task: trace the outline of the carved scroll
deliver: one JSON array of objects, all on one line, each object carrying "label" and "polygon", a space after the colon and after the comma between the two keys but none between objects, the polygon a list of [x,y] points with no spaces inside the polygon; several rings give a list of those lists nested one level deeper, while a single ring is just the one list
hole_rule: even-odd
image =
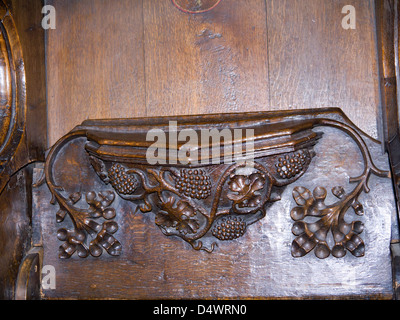
[{"label": "carved scroll", "polygon": [[[347,250],[357,257],[364,255],[364,243],[359,235],[364,229],[361,221],[347,223],[344,217],[351,207],[359,215],[363,214],[363,207],[357,200],[362,191],[368,192],[368,180],[371,174],[387,177],[388,173],[375,167],[360,131],[353,125],[339,109],[320,109],[314,110],[197,116],[155,118],[139,119],[86,121],[60,140],[50,151],[46,164],[46,179],[53,198],[53,204],[58,203],[57,221],[61,223],[66,215],[70,216],[75,230],[59,229],[58,238],[63,242],[60,248],[60,258],[69,258],[75,253],[80,257],[97,257],[106,252],[111,255],[120,255],[123,245],[114,237],[119,227],[113,218],[118,214],[112,206],[116,196],[136,204],[136,211],[153,213],[156,224],[164,235],[180,237],[197,250],[213,251],[216,243],[237,239],[251,230],[250,226],[266,216],[269,206],[280,200],[283,190],[305,173],[316,154],[313,147],[323,135],[313,130],[321,125],[341,129],[355,141],[362,154],[364,169],[362,175],[349,180],[356,185],[347,195],[342,187],[336,187],[331,191],[340,200],[328,206],[324,201],[328,191],[318,186],[312,191],[298,186],[293,189],[293,196],[297,205],[289,213],[294,221],[292,231],[295,236],[292,246],[292,255],[300,258],[313,250],[318,258],[325,258],[331,254],[335,257],[343,257]],[[242,161],[225,162],[226,157],[233,155],[234,149],[221,149],[217,157],[210,156],[212,145],[189,149],[192,153],[187,163],[172,161],[171,155],[182,149],[182,145],[172,143],[170,138],[166,144],[167,151],[159,163],[149,163],[147,150],[151,144],[146,139],[146,133],[153,129],[164,131],[170,137],[177,133],[167,125],[172,122],[177,124],[176,130],[193,130],[199,133],[203,130],[213,128],[220,130],[251,129],[254,133],[251,153],[253,158]],[[67,195],[62,186],[63,181],[58,181],[53,167],[64,147],[79,139],[87,142],[83,145],[76,144],[75,148],[84,148],[92,169],[104,183],[104,190],[90,191],[84,197],[86,205],[82,205],[82,195],[79,191]],[[331,249],[325,240],[329,231],[333,234],[335,244]],[[313,217],[314,222],[308,222],[306,217]],[[210,160],[200,162],[192,159]],[[246,141],[242,136],[239,143]]]},{"label": "carved scroll", "polygon": [[13,19],[5,4],[0,0],[0,14],[1,18],[0,27],[0,192],[2,191],[12,174],[30,161],[23,138],[25,128],[26,106],[26,98],[25,69],[20,41]]}]

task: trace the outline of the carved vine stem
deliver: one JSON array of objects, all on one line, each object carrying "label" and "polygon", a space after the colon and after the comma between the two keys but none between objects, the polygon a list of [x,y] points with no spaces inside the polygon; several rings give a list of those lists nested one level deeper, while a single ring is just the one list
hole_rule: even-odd
[{"label": "carved vine stem", "polygon": [[[184,198],[194,209],[199,211],[206,219],[206,224],[201,231],[194,234],[185,236],[186,240],[192,245],[194,249],[198,250],[202,248],[202,244],[201,240],[196,246],[193,241],[201,238],[209,231],[216,218],[230,213],[229,210],[224,210],[218,211],[219,204],[224,186],[227,180],[232,174],[237,169],[245,166],[245,164],[233,164],[224,172],[217,185],[210,211],[206,212],[204,208],[198,205],[188,197],[183,196]],[[139,169],[132,168],[132,169],[127,170],[127,174],[135,173],[140,176],[144,192],[139,195],[121,196],[127,200],[144,200],[145,205],[139,208],[143,212],[149,212],[153,209],[150,203],[146,198],[151,194],[156,193],[160,202],[166,202],[162,195],[163,192],[168,191],[173,193],[178,196],[182,197],[181,193],[175,187],[165,180],[164,174],[168,172],[176,176],[178,176],[176,172],[162,169],[158,172],[152,169],[145,170],[157,180],[158,184],[154,186],[150,186],[146,175]],[[265,167],[258,163],[253,163],[253,167],[268,175],[270,181],[275,180],[270,175]],[[269,188],[259,208],[262,208],[269,199],[270,188]]]},{"label": "carved vine stem", "polygon": [[[100,256],[105,249],[110,255],[119,255],[121,251],[121,244],[112,236],[118,229],[118,225],[113,220],[116,214],[115,209],[110,206],[114,200],[115,195],[113,191],[100,192],[98,193],[91,191],[84,196],[89,207],[85,209],[80,208],[75,205],[81,200],[81,194],[77,192],[70,194],[68,198],[60,193],[66,190],[54,183],[53,172],[52,172],[56,154],[70,141],[77,138],[86,136],[86,131],[77,131],[67,135],[56,143],[48,155],[45,168],[46,181],[53,197],[51,201],[52,204],[58,203],[60,208],[57,214],[57,222],[63,221],[67,213],[70,216],[76,230],[67,230],[63,228],[58,230],[57,237],[64,242],[60,247],[59,258],[68,258],[76,252],[82,258],[86,257],[90,254],[95,257]],[[86,234],[90,234],[92,237],[88,247],[86,243]],[[100,217],[105,221],[100,224],[96,222]]]},{"label": "carved vine stem", "polygon": [[[364,165],[363,171],[361,175],[349,179],[349,183],[357,183],[356,187],[349,193],[345,194],[344,188],[340,186],[333,188],[332,193],[340,200],[335,203],[328,206],[324,203],[327,193],[324,187],[319,187],[315,188],[312,194],[309,190],[303,187],[296,187],[293,192],[293,196],[298,206],[292,209],[291,214],[292,219],[296,221],[293,226],[292,232],[297,236],[292,244],[292,255],[295,257],[301,257],[314,250],[316,257],[323,259],[328,257],[330,253],[337,258],[343,257],[346,253],[346,249],[355,256],[359,257],[364,255],[365,249],[364,243],[358,235],[363,232],[364,226],[360,221],[356,221],[350,224],[346,223],[345,216],[349,208],[352,207],[356,214],[360,215],[364,214],[362,205],[358,202],[358,198],[363,191],[367,193],[370,191],[368,184],[371,173],[381,177],[390,177],[390,173],[379,169],[374,165],[368,148],[359,133],[348,125],[333,120],[323,119],[318,119],[315,125],[333,127],[342,130],[352,138],[357,144],[362,154]],[[328,244],[327,237],[330,229],[333,237],[334,245],[331,249]],[[305,222],[307,217],[320,218],[315,222]]]},{"label": "carved vine stem", "polygon": [[[217,239],[221,241],[235,239],[243,235],[249,225],[263,218],[266,214],[267,204],[280,199],[275,192],[296,181],[307,169],[315,153],[311,148],[321,136],[307,129],[322,126],[327,126],[339,129],[351,137],[356,143],[362,155],[364,168],[362,174],[356,177],[350,178],[350,183],[356,183],[354,189],[346,194],[343,187],[335,187],[331,192],[340,200],[330,206],[324,203],[327,193],[324,187],[316,187],[312,193],[304,187],[296,187],[293,191],[293,196],[298,206],[291,210],[291,217],[295,221],[292,230],[296,237],[292,244],[292,256],[297,257],[303,256],[313,250],[318,258],[326,258],[331,252],[334,257],[343,257],[347,250],[356,256],[362,256],[364,252],[364,243],[358,235],[364,230],[361,221],[346,223],[345,216],[351,206],[357,214],[363,214],[363,207],[357,200],[362,192],[369,192],[368,182],[371,174],[387,178],[389,173],[379,169],[374,165],[367,146],[354,125],[316,116],[293,126],[309,137],[291,152],[282,152],[279,143],[273,150],[277,153],[255,159],[251,170],[247,175],[235,172],[246,164],[218,164],[221,174],[210,181],[211,167],[178,169],[174,166],[160,167],[132,162],[121,164],[117,155],[104,160],[94,150],[90,151],[89,159],[92,167],[105,184],[110,184],[120,197],[129,201],[138,202],[138,209],[142,212],[154,212],[155,222],[166,236],[174,235],[181,237],[197,250],[213,251]],[[113,236],[119,227],[114,220],[116,214],[115,209],[111,207],[115,196],[114,191],[89,192],[85,196],[86,204],[84,208],[80,205],[82,196],[78,191],[67,196],[64,189],[55,183],[53,167],[57,155],[65,145],[74,139],[87,137],[87,131],[82,129],[70,133],[57,142],[48,155],[45,171],[47,183],[53,196],[52,203],[59,203],[60,209],[57,214],[57,221],[61,222],[67,214],[71,217],[75,230],[59,229],[58,238],[64,242],[60,248],[60,258],[67,258],[76,252],[81,257],[92,256],[97,257],[105,250],[112,255],[120,255],[121,245]],[[333,236],[334,246],[330,248],[328,236],[330,230]],[[87,233],[92,237],[88,245]]]},{"label": "carved vine stem", "polygon": [[364,163],[364,171],[359,177],[350,178],[350,182],[357,182],[363,179],[364,175],[366,177],[364,185],[364,190],[367,194],[370,191],[367,184],[369,179],[370,174],[373,173],[378,176],[383,177],[390,177],[390,172],[378,169],[374,164],[367,146],[359,133],[352,127],[338,121],[327,119],[316,119],[316,126],[327,126],[336,128],[341,130],[348,134],[357,144],[362,154]]},{"label": "carved vine stem", "polygon": [[[232,174],[237,169],[244,166],[243,164],[235,164],[228,168],[222,176],[217,188],[213,201],[210,214],[207,220],[207,224],[203,231],[197,235],[195,239],[191,239],[196,240],[202,237],[209,231],[213,224],[216,218],[230,213],[231,212],[226,210],[217,212],[219,202],[221,198],[222,189],[225,184],[227,180]],[[258,209],[262,211],[262,217],[264,217],[266,212],[265,213],[264,207],[266,203],[269,199],[271,190],[271,183],[266,186],[267,190],[263,200],[262,204],[258,206]],[[274,180],[270,175],[268,171],[265,167],[258,163],[254,163],[254,168],[258,169],[261,172],[265,173],[270,179],[270,181]],[[203,243],[199,240],[196,246],[193,241],[190,241],[190,243],[194,249],[199,250],[203,248]],[[215,245],[214,242],[210,250],[204,249],[207,251],[212,252]]]}]

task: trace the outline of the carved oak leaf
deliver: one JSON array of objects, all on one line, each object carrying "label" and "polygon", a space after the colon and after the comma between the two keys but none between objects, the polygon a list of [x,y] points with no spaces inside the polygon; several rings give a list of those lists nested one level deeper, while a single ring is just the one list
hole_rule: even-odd
[{"label": "carved oak leaf", "polygon": [[161,209],[166,212],[161,212],[156,215],[155,222],[157,225],[163,228],[168,227],[173,227],[178,231],[183,234],[194,233],[198,230],[199,226],[197,219],[192,219],[196,216],[196,212],[190,204],[183,200],[179,200],[175,207],[175,198],[169,197],[166,202],[161,202]]},{"label": "carved oak leaf", "polygon": [[237,175],[231,176],[231,179],[228,183],[229,189],[233,192],[228,193],[227,197],[240,207],[257,207],[261,202],[261,195],[257,192],[264,187],[265,182],[265,178],[259,173],[254,173],[249,176]]}]

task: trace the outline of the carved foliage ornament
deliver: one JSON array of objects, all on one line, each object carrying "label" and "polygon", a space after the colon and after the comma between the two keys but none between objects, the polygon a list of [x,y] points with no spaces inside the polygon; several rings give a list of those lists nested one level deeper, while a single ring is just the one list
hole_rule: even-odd
[{"label": "carved foliage ornament", "polygon": [[[357,257],[364,255],[364,243],[359,235],[364,229],[361,221],[347,223],[344,217],[349,209],[353,208],[357,214],[363,215],[363,207],[357,200],[362,191],[368,192],[368,180],[371,174],[387,177],[388,173],[375,167],[365,143],[358,130],[338,108],[296,111],[196,116],[117,120],[86,121],[58,142],[49,153],[46,165],[46,177],[49,188],[53,195],[53,203],[58,203],[60,207],[56,218],[60,223],[68,213],[74,224],[74,230],[60,229],[57,236],[63,243],[60,248],[60,258],[67,258],[76,253],[81,257],[93,256],[97,257],[106,252],[111,255],[120,255],[122,245],[114,236],[118,229],[115,210],[112,205],[116,195],[137,205],[136,211],[153,213],[155,223],[166,236],[177,236],[188,242],[196,250],[202,249],[212,253],[217,242],[233,240],[245,235],[250,225],[265,217],[269,206],[278,201],[285,187],[298,179],[308,168],[315,154],[313,148],[322,135],[311,129],[321,126],[329,126],[342,130],[355,141],[361,152],[365,164],[361,176],[349,179],[356,187],[347,194],[341,186],[332,190],[338,201],[330,205],[325,204],[326,189],[318,186],[312,192],[304,187],[294,187],[293,196],[297,205],[289,212],[294,222],[292,229],[295,238],[292,244],[292,256],[301,257],[312,251],[319,258],[325,258],[331,254],[335,257],[343,257],[347,250]],[[148,145],[145,134],[151,127],[168,131],[168,122],[178,120],[182,128],[198,129],[217,125],[218,129],[250,128],[254,130],[254,159],[236,163],[224,163],[223,158],[226,154],[208,164],[197,164],[151,165],[147,163],[145,150]],[[86,207],[83,209],[77,206],[82,197],[80,193],[67,194],[55,181],[54,164],[60,151],[76,138],[88,140],[84,146],[92,168],[108,189],[97,192],[90,191],[85,196]],[[329,231],[333,236],[335,244],[331,249],[326,241]],[[314,217],[310,223],[307,217]],[[169,144],[167,148],[177,148]]]}]

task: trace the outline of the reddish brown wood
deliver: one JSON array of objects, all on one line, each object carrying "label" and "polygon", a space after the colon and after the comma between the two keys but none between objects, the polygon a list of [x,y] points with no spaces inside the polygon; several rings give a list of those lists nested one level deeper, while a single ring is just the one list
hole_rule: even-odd
[{"label": "reddish brown wood", "polygon": [[30,203],[31,199],[31,174],[30,169],[25,169],[12,177],[4,190],[0,195],[0,299],[14,299],[15,289],[19,266],[30,247],[31,243],[31,229],[30,225],[31,221]]},{"label": "reddish brown wood", "polygon": [[[65,289],[72,297],[193,298],[258,297],[258,289],[264,297],[296,296],[296,290],[284,289],[286,285],[299,285],[295,280],[277,284],[277,270],[294,275],[298,269],[291,270],[291,264],[303,263],[317,266],[319,259],[307,254],[313,251],[318,258],[328,260],[323,268],[329,268],[335,258],[345,259],[345,266],[362,270],[363,261],[353,260],[367,258],[369,271],[385,283],[385,288],[374,285],[366,287],[365,278],[353,281],[362,283],[359,290],[353,289],[351,295],[361,294],[370,297],[388,297],[388,261],[380,261],[378,268],[376,255],[382,253],[380,241],[371,241],[375,229],[368,226],[363,234],[362,224],[349,213],[353,208],[359,215],[366,211],[370,217],[376,216],[376,206],[366,202],[364,208],[358,200],[367,186],[372,174],[387,178],[387,173],[378,169],[373,162],[368,145],[376,149],[376,142],[357,129],[339,109],[310,110],[278,112],[193,116],[180,117],[180,129],[216,128],[220,129],[253,128],[256,134],[255,174],[249,176],[235,175],[220,157],[219,164],[210,165],[182,164],[149,165],[142,151],[149,146],[145,133],[152,128],[163,129],[170,133],[168,123],[178,118],[172,117],[96,120],[88,120],[60,140],[49,153],[45,169],[46,179],[55,208],[44,201],[51,198],[44,186],[39,187],[35,211],[53,212],[53,220],[39,212],[44,251],[44,264],[55,265],[58,273],[57,282],[63,289],[45,290],[44,297],[49,298],[65,297]],[[326,194],[321,186],[307,181],[313,174],[307,167],[330,152],[337,155],[337,162],[330,165],[340,172],[346,166],[352,179],[335,177],[328,184],[335,187],[332,192],[339,200],[324,202]],[[315,151],[317,157],[307,159],[299,173],[289,171],[287,162],[301,150],[312,153],[325,139],[311,129],[326,126],[343,131],[347,138],[344,143],[336,143],[340,135],[328,131],[328,143]],[[183,175],[208,177],[213,183],[210,192],[204,197],[184,193],[173,181]],[[312,291],[321,283],[333,281],[329,277],[333,272],[344,281],[339,269],[331,272],[312,273],[314,289],[302,288],[300,296],[321,295],[324,290]],[[274,212],[274,208],[282,202],[286,206],[295,207],[285,187],[304,177],[305,188],[294,188],[293,195],[298,207],[292,210],[292,217],[289,209]],[[80,287],[76,292],[77,280],[65,279],[66,273],[75,278],[78,269],[85,272],[85,279],[79,279]],[[263,181],[258,189],[239,188],[247,181]],[[320,220],[315,226],[303,219],[306,214]],[[263,281],[254,275],[256,268],[265,268],[262,273]],[[346,148],[345,155],[354,161],[343,160],[339,150]],[[306,194],[311,183],[316,188],[311,196]],[[270,264],[274,259],[285,259],[277,266]],[[386,223],[389,211],[385,208],[382,222]],[[250,190],[259,191],[259,202],[253,201],[256,194]],[[280,243],[280,238],[291,239],[285,246]],[[280,218],[285,221],[279,229],[275,227]],[[332,232],[334,240],[326,239],[327,232]],[[303,216],[296,215],[303,206],[305,210]],[[388,231],[379,234],[387,241]],[[234,233],[227,231],[228,226],[236,228]],[[265,273],[270,268],[272,274],[269,278]],[[247,204],[242,201],[247,195],[249,200]],[[369,241],[361,240],[365,233]],[[382,190],[378,189],[378,194],[382,197]],[[350,292],[341,287],[342,292]]]},{"label": "reddish brown wood", "polygon": [[[340,107],[358,127],[372,136],[383,141],[376,116],[379,114],[379,85],[374,22],[374,0],[337,1],[303,0],[279,0],[275,1],[266,1],[267,6],[269,71],[270,87],[270,108],[293,109],[312,108],[334,106]],[[346,30],[342,28],[342,20],[345,16],[342,12],[342,8],[347,5],[354,6],[356,13],[356,29]]]},{"label": "reddish brown wood", "polygon": [[47,54],[48,71],[47,76],[49,148],[53,145],[58,139],[84,120],[91,118],[112,118],[142,116],[146,116],[145,99],[146,91],[145,87],[144,50],[143,36],[144,32],[142,8],[142,0],[104,1],[100,2],[96,0],[83,1],[79,0],[51,0],[46,3],[54,6],[57,12],[56,29],[48,31]]},{"label": "reddish brown wood", "polygon": [[[57,28],[48,32],[47,52],[49,147],[62,138],[50,154],[47,167],[50,190],[40,182],[34,189],[33,244],[44,246],[44,264],[56,266],[57,289],[42,291],[42,298],[186,298],[356,297],[390,298],[392,294],[388,245],[390,238],[390,213],[394,212],[391,180],[374,177],[372,171],[384,174],[372,166],[372,159],[387,170],[387,160],[376,143],[353,126],[341,136],[338,126],[324,130],[323,139],[315,130],[320,109],[305,121],[305,112],[278,112],[276,132],[287,128],[286,136],[277,142],[271,138],[271,127],[257,122],[270,116],[263,113],[248,116],[247,111],[282,110],[315,107],[340,106],[358,127],[375,137],[379,136],[377,121],[379,98],[373,4],[372,0],[353,1],[357,14],[357,30],[341,29],[342,9],[347,1],[300,1],[222,0],[215,8],[207,1],[200,1],[209,11],[196,14],[188,7],[178,10],[172,1],[115,0],[111,1],[53,1],[57,15]],[[178,122],[187,121],[187,127],[197,127],[203,121],[205,127],[242,126],[248,120],[265,135],[257,147],[268,146],[271,153],[263,154],[265,166],[274,171],[274,178],[299,184],[282,188],[281,200],[269,205],[265,215],[235,214],[236,219],[196,225],[188,207],[166,195],[161,203],[153,198],[144,204],[130,198],[142,179],[135,172],[146,171],[151,183],[156,184],[165,167],[150,167],[143,163],[144,133],[149,129],[163,126],[161,116],[201,114],[197,117],[177,117]],[[42,158],[45,127],[43,76],[44,66],[34,59],[42,56],[41,2],[9,0],[25,63],[27,118],[21,153],[12,160],[11,165]],[[205,167],[194,169],[182,166],[172,169],[176,174],[169,182],[171,188],[189,204],[200,203],[207,209],[225,170],[217,165],[212,169]],[[245,179],[243,175],[226,176],[222,201],[241,213],[260,199],[246,186],[261,185],[262,200],[278,200],[277,194],[268,191],[269,175],[256,174]],[[302,168],[287,165],[302,157],[298,153],[305,141],[308,149],[315,148],[317,156],[302,163]],[[212,181],[212,189],[201,193],[192,185],[188,188],[185,175]],[[216,238],[219,244],[211,254],[191,249],[201,241],[212,243]],[[7,203],[4,219],[9,221],[18,205]],[[29,241],[28,227],[10,239]],[[65,136],[76,125],[89,118],[109,118],[102,121],[87,121],[69,135]],[[15,267],[22,259],[20,254],[10,276],[6,277],[7,289],[15,277]],[[135,116],[157,116],[146,120],[110,120]],[[311,216],[320,223],[307,230],[303,228]],[[218,231],[232,224],[239,225],[236,233]],[[282,120],[289,115],[299,116],[297,125]],[[0,85],[1,97],[7,97],[7,81]],[[22,267],[21,284],[32,270]],[[5,116],[1,123],[4,133],[11,122]],[[335,239],[324,237],[327,228],[336,234]],[[346,119],[334,112],[340,123],[350,124]],[[239,112],[233,119],[220,113]],[[145,212],[160,205],[163,212]],[[392,78],[387,83],[393,98]],[[364,193],[369,178],[371,193]],[[364,231],[356,221],[365,223]],[[359,177],[348,184],[349,177]],[[361,218],[352,213],[365,213]],[[346,239],[339,237],[343,229]]]},{"label": "reddish brown wood", "polygon": [[172,1],[177,7],[178,8],[184,12],[189,13],[195,13],[195,14],[207,12],[207,11],[211,10],[216,7],[221,0],[172,0]]},{"label": "reddish brown wood", "polygon": [[46,146],[46,121],[44,41],[44,31],[41,27],[41,15],[42,1],[9,0],[0,2],[0,151],[0,261],[0,297],[6,299],[14,298],[16,280],[19,266],[31,244],[31,169],[27,165],[34,161],[44,160],[44,150]]}]

